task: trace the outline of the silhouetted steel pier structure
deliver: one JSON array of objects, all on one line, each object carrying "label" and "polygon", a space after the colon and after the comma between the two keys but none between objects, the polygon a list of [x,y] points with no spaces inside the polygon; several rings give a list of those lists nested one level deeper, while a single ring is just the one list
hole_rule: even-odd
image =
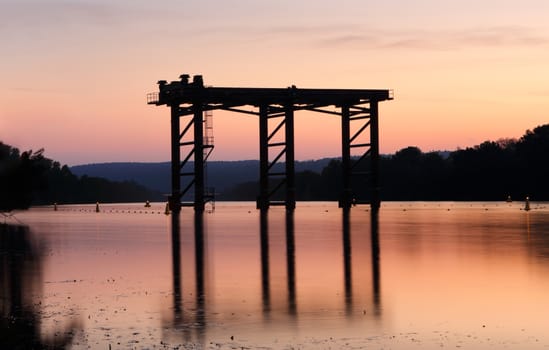
[{"label": "silhouetted steel pier structure", "polygon": [[[379,206],[379,165],[378,102],[393,99],[391,90],[335,89],[301,89],[294,86],[286,88],[245,88],[204,86],[202,75],[195,75],[191,83],[187,74],[183,74],[177,82],[158,81],[159,92],[147,94],[147,104],[166,105],[171,108],[171,163],[172,189],[170,204],[173,211],[178,212],[182,206],[193,206],[196,211],[204,211],[205,203],[212,199],[205,187],[204,165],[214,145],[205,134],[205,111],[222,110],[259,116],[259,130],[260,184],[257,208],[263,210],[275,205],[282,205],[291,210],[295,209],[294,130],[294,112],[304,110],[339,116],[341,120],[342,162],[342,193],[339,206],[348,209],[354,204],[369,204],[376,210]],[[370,202],[354,198],[350,178],[359,176],[370,182],[371,194]],[[185,203],[180,200],[194,185],[194,201]],[[358,165],[366,159],[370,158],[371,166],[368,172],[360,171]],[[192,156],[194,161],[192,172],[181,172]],[[274,171],[274,165],[281,161],[283,156],[285,164],[284,171]],[[274,200],[275,195],[285,188],[284,200]],[[181,180],[184,176],[189,179],[185,188],[181,189]],[[352,160],[351,149],[358,150],[359,157]],[[181,120],[187,116],[185,127],[181,131]],[[185,157],[181,159],[181,150],[187,150]],[[270,149],[276,156],[270,160]],[[242,108],[252,106],[252,110]],[[191,140],[184,141],[190,136]]]}]

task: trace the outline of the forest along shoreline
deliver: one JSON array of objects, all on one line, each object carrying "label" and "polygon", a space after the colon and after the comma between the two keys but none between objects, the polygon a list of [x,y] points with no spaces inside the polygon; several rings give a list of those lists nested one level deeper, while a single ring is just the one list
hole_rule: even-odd
[{"label": "forest along shoreline", "polygon": [[[549,175],[549,163],[545,160],[549,151],[549,123],[527,131],[520,139],[500,139],[496,141],[487,141],[475,146],[453,151],[435,151],[424,153],[419,148],[411,146],[400,150],[392,155],[383,155],[380,160],[380,173],[381,199],[392,201],[497,201],[509,198],[523,200],[527,197],[535,201],[549,201],[549,187],[545,184]],[[7,212],[17,209],[26,209],[33,205],[71,204],[164,201],[169,190],[169,163],[109,163],[75,167],[76,175],[68,166],[44,157],[44,150],[20,152],[17,148],[0,142],[0,211]],[[340,159],[328,158],[315,161],[298,162],[300,171],[296,171],[296,200],[301,201],[339,201],[342,180],[341,163]],[[211,174],[225,174],[225,176],[210,175],[208,185],[216,188],[216,201],[252,201],[256,199],[258,188],[259,161],[242,161],[237,162],[218,162]],[[369,189],[362,183],[353,183],[354,195],[365,200],[369,198]],[[362,170],[368,171],[369,162],[361,162]],[[94,176],[83,173],[87,168]],[[231,182],[220,180],[228,178],[235,179]],[[126,170],[119,164],[126,164]]]}]

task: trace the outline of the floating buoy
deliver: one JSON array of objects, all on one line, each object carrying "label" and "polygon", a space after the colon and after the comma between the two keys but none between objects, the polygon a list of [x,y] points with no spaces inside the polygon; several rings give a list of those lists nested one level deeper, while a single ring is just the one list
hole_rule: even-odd
[{"label": "floating buoy", "polygon": [[151,207],[150,202],[147,200],[144,206],[145,207]]},{"label": "floating buoy", "polygon": [[170,213],[170,209],[169,202],[166,202],[165,209],[164,215],[165,213],[165,215],[169,215]]},{"label": "floating buoy", "polygon": [[524,209],[525,211],[529,211],[531,209],[530,206],[529,197],[527,196],[525,200],[525,205]]},{"label": "floating buoy", "polygon": [[99,204],[97,201],[96,204],[95,212],[100,212]]}]

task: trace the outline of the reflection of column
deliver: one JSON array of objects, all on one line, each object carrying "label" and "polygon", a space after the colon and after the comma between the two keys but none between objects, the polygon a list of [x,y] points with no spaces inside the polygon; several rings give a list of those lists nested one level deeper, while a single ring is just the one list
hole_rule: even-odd
[{"label": "reflection of column", "polygon": [[180,211],[172,211],[171,219],[172,271],[173,297],[173,318],[171,326],[175,329],[182,328],[184,341],[188,342],[192,341],[192,334],[185,326],[185,311],[183,307],[183,289],[181,251],[181,240]]},{"label": "reflection of column", "polygon": [[373,299],[375,311],[375,315],[378,316],[381,314],[380,285],[380,258],[379,235],[379,225],[378,218],[379,214],[378,209],[372,206],[371,217],[371,239],[372,261],[372,275],[373,295]]},{"label": "reflection of column", "polygon": [[182,296],[181,273],[181,258],[180,235],[180,211],[172,211],[172,228],[171,232],[172,240],[172,262],[173,284],[173,291],[174,323],[178,323],[183,320],[182,303]]},{"label": "reflection of column", "polygon": [[[172,241],[173,303],[174,316],[169,327],[182,331],[183,340],[186,342],[192,342],[194,336],[200,342],[204,339],[206,326],[204,269],[205,261],[204,254],[203,211],[195,211],[194,233],[195,243],[194,257],[195,259],[195,275],[196,293],[195,306],[185,310],[183,303],[183,282],[181,252],[181,237],[180,214],[172,211],[172,225],[171,229]],[[194,312],[194,320],[192,316]]]},{"label": "reflection of column", "polygon": [[528,241],[529,241],[531,237],[530,222],[529,211],[526,211],[526,219],[527,233]]},{"label": "reflection of column", "polygon": [[287,274],[288,296],[288,300],[289,314],[295,316],[297,311],[296,302],[295,279],[295,253],[294,230],[294,214],[293,210],[286,210],[286,234],[287,256]]},{"label": "reflection of column", "polygon": [[350,209],[347,207],[343,207],[342,211],[343,215],[343,247],[344,269],[344,281],[345,301],[347,315],[348,314],[352,313],[352,274],[351,251],[350,226]]},{"label": "reflection of column", "polygon": [[205,313],[205,298],[204,275],[204,241],[203,218],[203,211],[197,210],[195,212],[195,265],[196,273],[195,271],[196,283],[196,323],[200,330],[204,330],[206,326]]},{"label": "reflection of column", "polygon": [[264,208],[260,213],[260,234],[261,256],[261,265],[262,287],[262,294],[263,310],[264,314],[269,314],[271,306],[270,289],[270,279],[269,256],[269,248],[268,225],[268,211]]}]

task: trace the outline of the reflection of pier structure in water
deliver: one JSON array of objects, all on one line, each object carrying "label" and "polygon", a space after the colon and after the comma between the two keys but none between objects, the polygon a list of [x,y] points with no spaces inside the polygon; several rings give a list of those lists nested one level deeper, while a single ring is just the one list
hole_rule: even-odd
[{"label": "reflection of pier structure in water", "polygon": [[[295,317],[298,313],[296,279],[296,251],[294,217],[294,211],[286,211],[285,216],[286,260],[286,275],[287,297],[288,314]],[[343,269],[344,300],[347,314],[350,315],[352,311],[354,302],[353,297],[352,258],[351,249],[352,243],[351,234],[350,209],[342,209]],[[269,239],[268,211],[262,211],[260,216],[261,240],[260,244],[261,250],[261,265],[263,310],[266,315],[272,310],[271,302],[272,298],[270,269],[271,265]],[[381,313],[380,278],[379,242],[378,211],[370,211],[370,226],[371,230],[370,243],[371,248],[372,294],[372,302],[374,306],[374,314],[379,317]]]},{"label": "reflection of pier structure in water", "polygon": [[[222,110],[259,116],[259,146],[260,166],[258,208],[264,210],[274,205],[282,205],[291,210],[295,209],[294,128],[294,111],[309,111],[338,116],[341,120],[342,160],[342,190],[339,207],[348,208],[353,204],[371,204],[372,208],[379,208],[379,157],[378,102],[393,99],[391,90],[338,89],[301,89],[294,86],[287,88],[254,88],[210,87],[204,86],[202,76],[196,75],[190,83],[189,75],[183,74],[178,81],[159,81],[159,92],[148,94],[147,104],[164,105],[171,107],[171,151],[172,187],[170,202],[172,210],[179,213],[181,206],[193,206],[196,211],[203,211],[206,202],[212,199],[205,188],[205,162],[213,146],[207,134],[207,114],[213,110]],[[370,199],[356,198],[352,186],[353,178],[360,178],[370,185]],[[185,203],[180,200],[194,187],[194,201]],[[283,172],[275,172],[272,167],[283,159],[286,164]],[[183,171],[191,158],[193,159],[192,171]],[[186,124],[181,131],[180,119],[188,116]],[[181,183],[183,177],[189,179],[182,190]],[[188,149],[182,161],[181,149]],[[370,164],[367,172],[364,168],[367,159]],[[357,158],[353,160],[351,156],[352,149]],[[250,106],[253,110],[241,109],[245,106]],[[270,152],[277,155],[270,160]]]},{"label": "reflection of pier structure in water", "polygon": [[[261,308],[264,320],[268,323],[281,314],[296,319],[305,307],[299,305],[296,253],[299,253],[295,240],[294,210],[285,210],[284,215],[284,225],[276,225],[281,216],[276,216],[271,222],[271,231],[269,226],[269,211],[261,211],[259,218],[260,247]],[[190,342],[194,341],[203,342],[211,316],[207,314],[207,303],[212,301],[211,288],[211,280],[206,279],[206,273],[208,261],[205,240],[204,218],[202,212],[194,212],[194,251],[183,251],[183,255],[194,258],[194,271],[187,270],[191,275],[185,285],[182,267],[182,258],[180,222],[180,214],[172,214],[172,262],[173,284],[173,317],[165,326],[176,331],[183,336],[183,340]],[[371,234],[369,243],[371,255],[371,293],[364,288],[369,282],[361,285],[353,280],[353,276],[361,280],[369,274],[364,275],[363,262],[353,261],[351,249],[352,243],[350,209],[342,209],[342,246],[343,288],[342,301],[347,317],[353,317],[358,306],[362,310],[365,300],[360,300],[359,295],[367,296],[373,306],[373,315],[376,319],[381,316],[380,275],[378,216],[378,211],[370,211],[370,222]],[[281,250],[282,246],[273,247],[270,241],[270,233],[284,238],[284,251]],[[284,280],[280,280],[281,275],[273,276],[272,269],[283,271]],[[285,256],[284,263],[274,257],[277,253]],[[359,266],[358,271],[351,271],[353,267]],[[193,261],[187,261],[187,266],[192,265]],[[216,313],[216,309],[210,311]],[[218,323],[224,320],[218,319]]]},{"label": "reflection of pier structure in water", "polygon": [[[295,317],[297,313],[296,286],[295,245],[294,218],[294,212],[290,210],[285,212],[285,223],[284,227],[285,245],[286,270],[287,306],[288,314]],[[265,315],[269,315],[272,309],[271,286],[271,249],[269,241],[269,223],[267,211],[261,211],[260,220],[260,233],[261,239],[260,243],[261,251],[261,270],[263,311]]]},{"label": "reflection of pier structure in water", "polygon": [[203,219],[203,213],[198,211],[194,217],[194,264],[195,268],[194,275],[195,279],[194,283],[195,289],[192,293],[194,297],[193,313],[186,312],[184,306],[183,289],[184,285],[183,281],[181,247],[181,241],[180,218],[179,214],[172,215],[171,219],[172,249],[172,274],[173,296],[173,318],[169,327],[182,332],[185,342],[193,341],[193,335],[196,335],[197,340],[201,341],[205,333],[206,325],[206,304],[205,300],[206,296],[205,275],[205,249]]},{"label": "reflection of pier structure in water", "polygon": [[[287,309],[290,316],[298,316],[298,307],[296,265],[296,252],[294,214],[294,211],[286,211],[285,221],[286,253],[286,267]],[[353,264],[351,250],[352,243],[351,232],[350,209],[342,209],[342,229],[343,283],[343,297],[347,315],[351,315],[355,303],[353,296],[353,273],[352,268]],[[371,236],[370,236],[372,288],[372,302],[374,309],[374,313],[376,317],[381,315],[380,276],[379,243],[378,211],[371,211],[370,220]],[[270,283],[270,265],[269,229],[267,212],[262,212],[261,219],[261,261],[263,305],[264,313],[270,313],[272,294]],[[361,274],[360,270],[354,274]]]},{"label": "reflection of pier structure in water", "polygon": [[[288,315],[295,317],[299,314],[298,307],[296,264],[296,249],[295,234],[294,211],[288,210],[285,214],[285,238],[287,306]],[[262,211],[260,216],[261,240],[261,289],[264,314],[268,316],[272,309],[272,295],[271,284],[272,280],[271,271],[271,262],[274,258],[270,255],[271,250],[269,236],[269,220],[267,211]],[[347,315],[351,315],[354,306],[353,291],[353,275],[352,268],[353,264],[351,250],[351,232],[350,209],[343,209],[342,223],[343,273],[343,297]],[[374,317],[381,316],[380,273],[378,211],[370,211],[370,226],[371,230],[370,243],[371,248],[372,302],[374,309]],[[360,269],[357,273],[362,275],[364,271]],[[355,266],[359,264],[355,262]]]}]

